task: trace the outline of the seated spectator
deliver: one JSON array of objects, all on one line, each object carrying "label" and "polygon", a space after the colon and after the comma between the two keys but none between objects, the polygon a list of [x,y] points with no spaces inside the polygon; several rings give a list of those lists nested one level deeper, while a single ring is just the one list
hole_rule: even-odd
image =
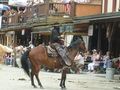
[{"label": "seated spectator", "polygon": [[96,69],[94,68],[97,68],[99,65],[98,59],[100,58],[100,55],[96,52],[98,51],[94,49],[93,52],[92,59],[91,57],[92,62],[88,64],[88,69],[91,73],[92,72]]},{"label": "seated spectator", "polygon": [[84,57],[83,53],[79,53],[79,51],[74,59],[74,62],[79,66],[80,65],[84,65],[84,59],[83,55]]},{"label": "seated spectator", "polygon": [[88,62],[92,62],[91,58],[92,56],[92,51],[88,51],[86,54],[86,60],[84,61]]},{"label": "seated spectator", "polygon": [[106,52],[106,55],[103,56],[103,63],[104,63],[103,67],[104,69],[108,68],[110,60],[110,52]]}]

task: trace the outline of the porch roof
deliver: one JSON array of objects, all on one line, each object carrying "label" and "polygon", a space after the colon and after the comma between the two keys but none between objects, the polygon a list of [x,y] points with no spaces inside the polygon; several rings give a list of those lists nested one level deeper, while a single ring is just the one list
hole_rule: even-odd
[{"label": "porch roof", "polygon": [[120,12],[114,12],[116,13],[111,13],[101,14],[91,15],[87,16],[77,17],[74,18],[74,22],[77,22],[75,23],[80,22],[86,22],[94,21],[98,20],[96,21],[101,20],[101,21],[104,20],[113,19],[117,19],[118,21],[118,17],[120,20]]}]

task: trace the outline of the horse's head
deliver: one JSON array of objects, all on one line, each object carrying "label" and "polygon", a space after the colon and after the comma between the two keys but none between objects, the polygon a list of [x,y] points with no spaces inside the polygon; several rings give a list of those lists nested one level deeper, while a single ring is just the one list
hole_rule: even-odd
[{"label": "horse's head", "polygon": [[86,50],[85,44],[83,40],[84,39],[78,38],[73,41],[71,43],[68,47],[68,50],[77,50],[83,52],[87,51]]},{"label": "horse's head", "polygon": [[82,36],[80,35],[74,35],[72,41],[71,40],[71,45],[76,46],[77,46],[76,49],[77,47],[80,51],[85,52],[86,50],[85,44]]},{"label": "horse's head", "polygon": [[80,48],[80,51],[85,52],[86,50],[85,44],[83,40],[79,38],[80,42],[80,46],[79,44]]}]

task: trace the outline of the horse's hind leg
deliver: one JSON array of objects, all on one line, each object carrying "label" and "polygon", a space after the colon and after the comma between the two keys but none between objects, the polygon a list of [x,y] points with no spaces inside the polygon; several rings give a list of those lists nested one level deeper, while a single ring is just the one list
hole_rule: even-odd
[{"label": "horse's hind leg", "polygon": [[31,75],[31,85],[35,88],[37,88],[35,84],[34,83],[34,73],[32,68]]},{"label": "horse's hind leg", "polygon": [[37,87],[34,83],[34,74],[39,82],[40,82],[38,77],[38,73],[40,69],[40,67],[36,65],[32,65],[31,78],[31,83],[33,87],[34,85],[34,88],[38,88]]},{"label": "horse's hind leg", "polygon": [[43,87],[39,79],[38,74],[39,73],[35,74],[36,78],[38,82],[38,84],[42,89]]},{"label": "horse's hind leg", "polygon": [[36,65],[35,72],[35,76],[37,80],[38,84],[42,89],[43,87],[39,79],[39,73],[41,66],[39,64],[37,67]]}]

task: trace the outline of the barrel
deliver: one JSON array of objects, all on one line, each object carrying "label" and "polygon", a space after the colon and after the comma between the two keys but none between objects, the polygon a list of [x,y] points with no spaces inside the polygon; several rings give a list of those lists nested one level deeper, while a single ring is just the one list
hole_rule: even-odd
[{"label": "barrel", "polygon": [[106,79],[111,80],[115,79],[114,78],[114,75],[115,69],[113,68],[107,68],[106,71]]}]

